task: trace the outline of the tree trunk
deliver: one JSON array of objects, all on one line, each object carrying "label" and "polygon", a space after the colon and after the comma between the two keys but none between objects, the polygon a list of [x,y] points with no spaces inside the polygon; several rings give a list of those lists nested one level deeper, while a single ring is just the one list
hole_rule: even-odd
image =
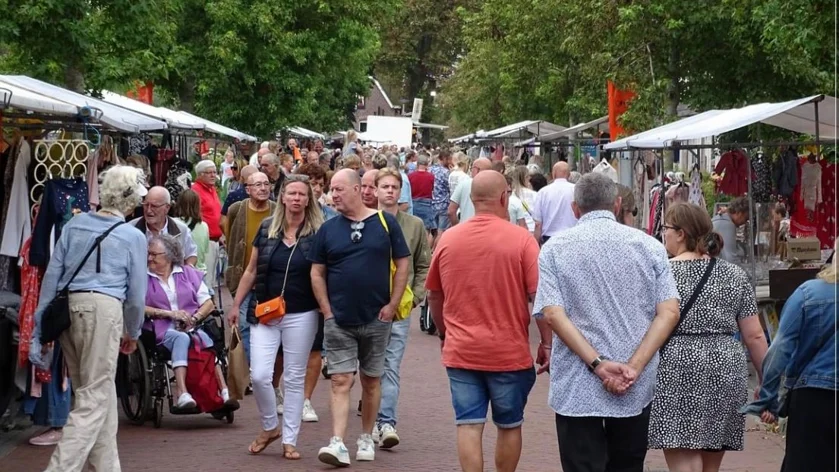
[{"label": "tree trunk", "polygon": [[[667,111],[670,118],[676,119],[678,115],[678,106],[680,102],[680,52],[678,42],[675,39],[670,48],[670,52],[668,62],[668,69],[669,81],[667,89]],[[674,166],[674,151],[668,151],[664,153],[664,171],[672,171]]]},{"label": "tree trunk", "polygon": [[196,86],[194,78],[186,78],[179,88],[179,96],[180,109],[188,113],[194,113],[195,103],[195,92]]},{"label": "tree trunk", "polygon": [[65,87],[70,90],[83,94],[85,89],[85,84],[83,72],[79,69],[75,63],[73,62],[67,64],[64,71],[64,77]]}]

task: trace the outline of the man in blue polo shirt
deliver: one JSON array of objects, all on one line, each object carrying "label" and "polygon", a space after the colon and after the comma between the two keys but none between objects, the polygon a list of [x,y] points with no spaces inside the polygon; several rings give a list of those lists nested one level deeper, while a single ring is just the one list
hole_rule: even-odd
[{"label": "man in blue polo shirt", "polygon": [[[349,454],[343,440],[347,427],[353,374],[358,367],[363,391],[362,434],[357,442],[358,448],[356,461],[373,461],[376,454],[372,434],[381,399],[381,377],[384,371],[385,355],[391,332],[391,324],[407,284],[410,252],[396,218],[390,214],[367,208],[361,198],[361,179],[357,172],[346,169],[336,173],[331,182],[332,198],[339,216],[324,223],[314,239],[309,255],[312,262],[312,286],[324,317],[324,342],[327,353],[327,363],[332,385],[332,399],[333,435],[328,446],[321,448],[318,456],[320,461],[335,466],[350,466]],[[397,269],[391,280],[390,263],[393,258]]]}]

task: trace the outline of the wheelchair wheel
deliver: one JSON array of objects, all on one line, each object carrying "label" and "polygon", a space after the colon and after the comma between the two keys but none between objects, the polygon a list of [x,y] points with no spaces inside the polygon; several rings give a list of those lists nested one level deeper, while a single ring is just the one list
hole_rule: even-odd
[{"label": "wheelchair wheel", "polygon": [[118,361],[118,368],[117,377],[121,390],[121,395],[120,399],[123,410],[127,418],[135,425],[142,425],[151,406],[151,382],[148,356],[142,343],[138,343],[136,351],[128,356],[120,354]]},{"label": "wheelchair wheel", "polygon": [[155,428],[160,428],[162,424],[163,408],[164,403],[162,398],[156,398],[154,402],[154,411],[153,424]]},{"label": "wheelchair wheel", "polygon": [[227,424],[232,424],[234,421],[235,416],[233,411],[231,411],[226,414],[226,420]]}]

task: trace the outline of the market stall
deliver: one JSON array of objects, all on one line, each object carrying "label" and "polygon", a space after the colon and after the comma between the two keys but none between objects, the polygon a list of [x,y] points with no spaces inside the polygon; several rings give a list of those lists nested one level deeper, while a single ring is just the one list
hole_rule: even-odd
[{"label": "market stall", "polygon": [[[836,165],[836,98],[818,95],[780,103],[764,103],[731,110],[712,110],[607,144],[603,149],[627,154],[639,168],[633,167],[633,181],[637,190],[640,186],[645,206],[644,228],[653,236],[660,237],[662,216],[668,203],[685,200],[704,205],[698,163],[694,160],[690,174],[674,173],[663,179],[656,153],[666,150],[690,153],[710,147],[722,154],[715,168],[715,194],[729,198],[745,196],[749,199],[749,223],[742,225],[736,260],[750,275],[758,296],[763,320],[771,337],[777,324],[777,309],[783,301],[806,277],[801,276],[807,269],[807,277],[813,277],[815,270],[830,254],[836,237],[835,169]],[[799,140],[776,142],[757,140],[745,143],[720,142],[718,136],[757,123],[767,124],[806,135]],[[689,145],[685,142],[712,137],[713,145]],[[725,205],[723,201],[708,209],[715,215]]]}]

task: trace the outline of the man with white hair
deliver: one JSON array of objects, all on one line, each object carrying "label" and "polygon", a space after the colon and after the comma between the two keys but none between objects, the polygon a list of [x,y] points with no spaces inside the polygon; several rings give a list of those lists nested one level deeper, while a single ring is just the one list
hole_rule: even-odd
[{"label": "man with white hair", "polygon": [[281,167],[281,161],[280,157],[272,153],[267,153],[262,158],[260,170],[268,176],[269,180],[273,186],[272,194],[275,198],[279,195],[282,184],[285,179],[285,174]]},{"label": "man with white hair", "polygon": [[201,218],[207,225],[209,230],[210,244],[205,259],[207,270],[205,277],[205,283],[212,291],[216,286],[217,271],[216,266],[219,255],[219,244],[223,242],[223,235],[220,223],[222,206],[216,188],[217,172],[215,164],[210,160],[203,160],[195,165],[196,181],[190,188],[198,194],[201,204]]},{"label": "man with white hair", "polygon": [[270,152],[269,147],[270,142],[266,141],[261,143],[260,149],[252,155],[249,161],[249,165],[255,166],[255,167],[259,168],[260,164],[259,159],[266,153]]},{"label": "man with white hair", "polygon": [[150,188],[142,204],[143,212],[143,217],[137,218],[128,223],[135,227],[145,234],[148,240],[161,234],[167,234],[176,238],[183,249],[184,263],[195,267],[197,260],[198,249],[189,229],[184,223],[168,216],[171,205],[171,197],[169,191],[164,187],[157,186]]}]

